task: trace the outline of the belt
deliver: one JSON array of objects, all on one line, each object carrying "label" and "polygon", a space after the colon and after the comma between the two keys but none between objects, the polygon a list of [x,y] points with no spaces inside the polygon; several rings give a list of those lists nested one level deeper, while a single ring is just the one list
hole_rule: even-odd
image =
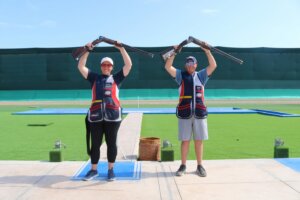
[{"label": "belt", "polygon": [[191,96],[181,96],[178,98],[183,99],[189,99],[193,97]]}]

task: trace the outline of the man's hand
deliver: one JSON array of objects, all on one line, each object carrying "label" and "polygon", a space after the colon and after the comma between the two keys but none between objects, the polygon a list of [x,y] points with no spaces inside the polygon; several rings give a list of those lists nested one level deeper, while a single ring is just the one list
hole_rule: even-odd
[{"label": "man's hand", "polygon": [[205,42],[204,42],[200,45],[199,45],[202,50],[206,53],[210,53],[210,49],[209,45]]},{"label": "man's hand", "polygon": [[182,49],[183,48],[178,46],[180,45],[174,45],[174,48],[176,53],[180,53]]}]

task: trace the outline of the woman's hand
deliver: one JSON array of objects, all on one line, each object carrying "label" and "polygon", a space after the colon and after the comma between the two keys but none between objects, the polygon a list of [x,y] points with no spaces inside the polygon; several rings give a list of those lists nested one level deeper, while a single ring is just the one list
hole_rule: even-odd
[{"label": "woman's hand", "polygon": [[92,42],[88,43],[85,45],[85,47],[88,51],[92,51],[95,46],[92,44]]},{"label": "woman's hand", "polygon": [[118,41],[117,40],[115,46],[114,44],[115,48],[116,48],[120,50],[120,51],[125,48],[123,46],[122,48],[122,43]]}]

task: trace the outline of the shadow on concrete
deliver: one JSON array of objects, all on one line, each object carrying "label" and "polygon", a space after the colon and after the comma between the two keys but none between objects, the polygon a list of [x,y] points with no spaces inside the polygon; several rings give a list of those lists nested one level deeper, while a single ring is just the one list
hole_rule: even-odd
[{"label": "shadow on concrete", "polygon": [[47,175],[43,176],[6,176],[0,177],[0,185],[23,185],[31,185],[35,187],[59,189],[77,189],[89,187],[99,185],[107,184],[109,182],[105,181],[87,181],[75,180],[71,180],[71,177],[67,176],[59,175]]}]

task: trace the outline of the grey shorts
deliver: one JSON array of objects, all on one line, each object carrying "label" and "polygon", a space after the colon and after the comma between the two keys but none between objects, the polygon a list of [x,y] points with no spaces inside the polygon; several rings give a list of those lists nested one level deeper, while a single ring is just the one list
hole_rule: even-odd
[{"label": "grey shorts", "polygon": [[178,140],[183,141],[189,141],[192,139],[192,135],[194,140],[207,140],[208,138],[208,134],[207,119],[196,119],[193,117],[189,119],[178,119]]}]

